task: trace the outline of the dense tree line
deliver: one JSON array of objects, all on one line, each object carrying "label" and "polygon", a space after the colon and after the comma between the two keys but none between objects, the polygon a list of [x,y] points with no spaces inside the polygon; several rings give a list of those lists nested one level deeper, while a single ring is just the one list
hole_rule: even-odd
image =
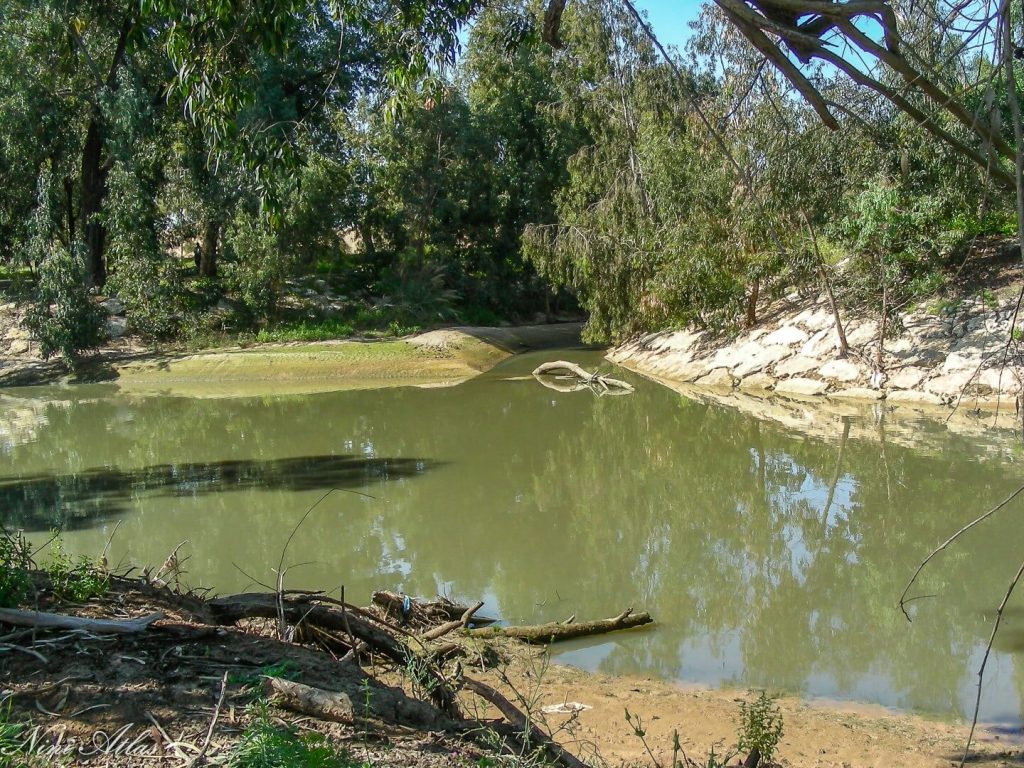
[{"label": "dense tree line", "polygon": [[[181,338],[225,296],[231,298],[231,330],[280,323],[284,281],[303,274],[327,275],[349,299],[352,322],[397,328],[459,319],[476,323],[529,317],[560,299],[583,307],[594,339],[618,339],[653,328],[686,324],[723,329],[756,322],[759,305],[773,295],[835,281],[845,302],[887,313],[940,286],[942,266],[960,256],[977,235],[1009,231],[1013,208],[1000,166],[980,167],[942,137],[965,133],[948,115],[938,133],[834,67],[809,64],[804,72],[831,104],[841,105],[832,131],[717,6],[705,8],[685,52],[662,53],[626,3],[584,0],[564,6],[555,48],[545,34],[545,7],[533,0],[484,7],[471,0],[393,4],[370,0],[248,3],[173,0],[44,2],[12,0],[0,12],[0,257],[36,305],[28,320],[47,353],[73,353],[98,343],[103,331],[92,293],[115,294],[124,302],[132,330],[153,338]],[[935,49],[929,70],[954,87],[966,67],[991,67],[978,53]],[[1006,88],[995,79],[981,101],[1005,112]],[[902,31],[926,44],[935,31],[926,21]],[[1007,120],[999,134],[1013,142]]]}]

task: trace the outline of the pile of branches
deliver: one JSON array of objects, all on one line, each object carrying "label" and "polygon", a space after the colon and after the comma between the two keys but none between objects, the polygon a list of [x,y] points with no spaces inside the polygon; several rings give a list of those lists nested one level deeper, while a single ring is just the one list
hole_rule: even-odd
[{"label": "pile of branches", "polygon": [[[203,599],[183,594],[176,599],[188,602],[187,623],[159,610],[138,618],[116,619],[74,614],[74,606],[48,605],[61,611],[0,609],[0,624],[20,628],[3,638],[19,640],[18,650],[43,658],[31,645],[55,630],[98,637],[170,634],[172,638],[238,631],[276,635],[279,641],[323,650],[342,665],[330,680],[330,690],[271,675],[262,676],[263,693],[278,707],[323,721],[365,727],[375,724],[395,724],[423,731],[443,731],[493,749],[495,733],[508,754],[540,754],[549,764],[578,768],[584,764],[537,726],[530,715],[493,687],[466,674],[461,658],[485,659],[481,648],[496,638],[539,645],[652,624],[650,615],[626,610],[609,619],[576,623],[574,616],[562,622],[522,626],[503,625],[495,619],[477,615],[484,604],[462,605],[443,598],[424,600],[385,591],[374,593],[370,606],[360,607],[319,592],[280,589]],[[502,718],[485,722],[465,712],[466,697],[479,697],[496,709]],[[411,682],[412,694],[377,682],[380,669],[393,669]],[[139,590],[158,591],[171,599],[172,589],[144,578],[138,581]],[[129,589],[128,579],[115,579],[116,589]],[[220,690],[223,703],[226,676]],[[119,602],[112,592],[111,604]]]}]

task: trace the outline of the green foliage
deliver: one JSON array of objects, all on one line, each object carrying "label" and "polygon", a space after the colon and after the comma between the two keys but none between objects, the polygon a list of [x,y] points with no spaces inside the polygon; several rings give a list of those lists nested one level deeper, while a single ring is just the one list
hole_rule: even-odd
[{"label": "green foliage", "polygon": [[305,341],[321,341],[337,339],[350,336],[356,331],[350,322],[332,318],[315,321],[307,320],[279,325],[272,328],[260,329],[256,335],[256,341],[261,343],[272,342]]},{"label": "green foliage", "polygon": [[28,596],[31,586],[31,578],[28,570],[32,567],[31,549],[21,533],[11,534],[4,532],[0,538],[0,607],[15,607]]},{"label": "green foliage", "polygon": [[754,702],[740,702],[739,728],[737,746],[740,751],[748,753],[757,750],[761,756],[762,762],[771,763],[783,733],[783,720],[780,710],[772,699],[763,690]]},{"label": "green foliage", "polygon": [[242,734],[242,738],[228,762],[229,768],[365,768],[367,764],[354,760],[343,751],[333,746],[323,735],[316,733],[300,733],[294,728],[275,725],[271,719],[266,701],[259,701],[254,704],[255,718]]},{"label": "green foliage", "polygon": [[226,247],[229,261],[224,270],[224,280],[240,301],[251,322],[264,322],[276,315],[283,282],[287,274],[288,262],[266,218],[240,210],[226,233]]},{"label": "green foliage", "polygon": [[11,715],[11,700],[8,699],[0,705],[0,768],[40,768],[47,764],[43,759],[30,753],[26,733],[29,725],[12,720]]},{"label": "green foliage", "polygon": [[53,593],[60,599],[75,602],[84,602],[92,598],[102,596],[109,589],[110,583],[109,575],[98,563],[83,555],[75,559],[65,552],[60,538],[56,536],[51,544],[50,560],[46,567],[46,571],[49,576]]}]

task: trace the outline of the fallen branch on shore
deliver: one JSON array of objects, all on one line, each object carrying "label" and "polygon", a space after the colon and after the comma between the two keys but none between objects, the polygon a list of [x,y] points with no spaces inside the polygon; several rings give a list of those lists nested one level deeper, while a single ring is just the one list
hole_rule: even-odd
[{"label": "fallen branch on shore", "polygon": [[469,636],[486,639],[500,637],[512,638],[531,644],[547,644],[637,627],[649,624],[654,621],[647,612],[634,614],[631,607],[614,618],[578,623],[551,623],[536,625],[499,627],[495,626],[469,630]]},{"label": "fallen branch on shore", "polygon": [[141,618],[126,620],[118,620],[96,619],[37,611],[3,608],[0,611],[0,622],[17,626],[58,629],[82,630],[98,634],[127,634],[145,631],[154,622],[164,618],[164,613],[157,612]]},{"label": "fallen branch on shore", "polygon": [[[560,392],[572,392],[584,389],[589,389],[599,394],[627,394],[634,391],[634,387],[627,382],[606,376],[597,372],[591,373],[574,363],[566,361],[552,361],[540,365],[533,372],[533,376],[545,386]],[[568,384],[561,383],[557,380],[570,380]]]}]

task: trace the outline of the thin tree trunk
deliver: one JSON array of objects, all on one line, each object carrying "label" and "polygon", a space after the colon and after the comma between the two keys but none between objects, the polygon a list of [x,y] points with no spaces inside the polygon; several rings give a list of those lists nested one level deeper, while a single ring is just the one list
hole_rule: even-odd
[{"label": "thin tree trunk", "polygon": [[746,326],[753,327],[756,323],[756,318],[757,304],[759,297],[759,278],[754,278],[751,284],[750,291],[747,301],[746,312]]},{"label": "thin tree trunk", "polygon": [[199,274],[204,277],[216,277],[217,271],[218,244],[220,229],[220,223],[213,219],[209,219],[204,226],[199,269]]},{"label": "thin tree trunk", "polygon": [[104,254],[105,250],[106,230],[100,218],[106,187],[107,170],[103,164],[104,131],[101,125],[102,117],[96,109],[90,119],[82,154],[80,214],[87,257],[87,284],[91,287],[102,287],[106,279],[106,274]]},{"label": "thin tree trunk", "polygon": [[73,246],[76,237],[75,218],[74,189],[74,183],[72,177],[65,177],[63,182],[65,198],[66,220],[67,227],[68,245],[69,249]]},{"label": "thin tree trunk", "polygon": [[882,285],[882,295],[881,314],[879,322],[878,339],[878,346],[876,356],[876,368],[880,373],[883,369],[884,342],[887,330],[888,300],[888,294],[887,285],[883,272]]},{"label": "thin tree trunk", "polygon": [[834,321],[834,325],[839,345],[839,359],[845,359],[848,355],[848,344],[832,285],[826,272],[824,259],[820,251],[815,231],[805,212],[801,210],[801,215],[803,219],[812,243],[816,258],[816,267],[818,275],[826,291]]},{"label": "thin tree trunk", "polygon": [[[103,156],[106,137],[106,130],[102,114],[98,106],[92,109],[82,153],[79,217],[87,250],[87,285],[100,288],[106,281],[105,251],[106,239],[106,230],[101,218],[103,203],[106,193],[106,183],[109,167]],[[133,25],[133,11],[129,11],[123,22],[105,84],[106,90],[117,91],[117,73],[125,58],[128,37]]]}]

